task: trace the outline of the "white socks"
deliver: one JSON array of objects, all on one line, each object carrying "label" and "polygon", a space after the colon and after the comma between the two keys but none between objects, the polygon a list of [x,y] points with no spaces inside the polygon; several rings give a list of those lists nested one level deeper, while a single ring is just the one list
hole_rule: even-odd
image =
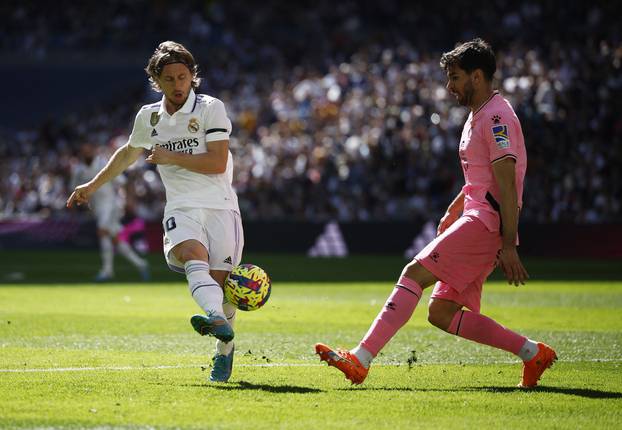
[{"label": "white socks", "polygon": [[538,353],[538,349],[537,342],[533,341],[534,340],[527,339],[518,354],[519,357],[524,361],[528,361],[532,359]]},{"label": "white socks", "polygon": [[189,260],[184,265],[186,276],[188,283],[189,289],[194,300],[206,313],[210,313],[218,315],[224,318],[226,317],[223,310],[223,291],[219,284],[210,276],[209,269],[209,264],[200,260]]},{"label": "white socks", "polygon": [[121,241],[119,241],[117,245],[117,249],[121,255],[122,255],[135,266],[140,269],[144,269],[147,265],[146,260],[140,258],[134,250],[130,247],[128,243]]},{"label": "white socks", "polygon": [[[229,302],[223,303],[223,309],[228,322],[233,329],[235,324],[236,312],[237,308]],[[228,355],[233,349],[234,345],[233,341],[227,343],[217,340],[216,345],[216,353],[220,355]]]},{"label": "white socks", "polygon": [[102,262],[102,266],[101,273],[108,276],[113,276],[114,273],[113,266],[114,251],[112,239],[108,236],[101,236],[99,240],[100,242],[100,249]]},{"label": "white socks", "polygon": [[355,355],[360,362],[365,368],[369,368],[374,357],[371,353],[363,347],[359,345],[357,347],[353,348],[350,352]]}]

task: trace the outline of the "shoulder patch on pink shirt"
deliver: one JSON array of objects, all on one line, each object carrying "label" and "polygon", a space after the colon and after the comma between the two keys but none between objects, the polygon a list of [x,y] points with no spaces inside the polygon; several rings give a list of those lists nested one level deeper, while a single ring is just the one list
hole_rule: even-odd
[{"label": "shoulder patch on pink shirt", "polygon": [[508,126],[504,124],[497,124],[490,127],[497,146],[500,149],[506,149],[510,147],[510,141],[508,129]]}]

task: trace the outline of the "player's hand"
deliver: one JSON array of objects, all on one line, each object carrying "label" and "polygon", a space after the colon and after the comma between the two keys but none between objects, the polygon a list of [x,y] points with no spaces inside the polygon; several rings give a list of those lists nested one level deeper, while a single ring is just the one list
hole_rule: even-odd
[{"label": "player's hand", "polygon": [[88,204],[89,198],[94,191],[89,183],[85,183],[87,184],[78,185],[74,190],[66,202],[66,207],[71,208],[75,202],[78,206],[84,204]]},{"label": "player's hand", "polygon": [[515,247],[509,248],[501,248],[498,259],[498,264],[503,271],[510,285],[513,284],[517,286],[525,283],[529,276],[526,270],[523,266],[521,262]]},{"label": "player's hand", "polygon": [[153,164],[173,164],[173,157],[176,153],[172,151],[166,149],[160,146],[154,146],[150,155],[146,159],[147,162]]},{"label": "player's hand", "polygon": [[460,216],[460,214],[448,211],[441,219],[437,228],[437,236],[441,234],[455,222]]}]

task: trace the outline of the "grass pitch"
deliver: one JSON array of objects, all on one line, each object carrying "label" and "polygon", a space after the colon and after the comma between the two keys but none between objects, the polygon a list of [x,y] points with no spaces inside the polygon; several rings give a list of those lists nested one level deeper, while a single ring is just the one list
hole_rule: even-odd
[{"label": "grass pitch", "polygon": [[352,428],[361,429],[468,428],[621,428],[622,416],[622,282],[532,282],[519,289],[497,281],[486,284],[482,312],[532,338],[544,341],[555,347],[561,360],[544,375],[540,388],[527,392],[514,388],[520,377],[520,364],[512,355],[447,335],[426,322],[425,298],[411,320],[381,353],[363,386],[351,386],[336,369],[320,365],[312,347],[318,340],[336,346],[353,347],[367,329],[393,287],[390,281],[373,283],[274,283],[270,302],[260,311],[238,314],[234,373],[229,384],[216,384],[207,382],[214,340],[197,336],[187,319],[198,310],[183,283],[151,284],[25,284],[0,286],[0,428],[123,428],[270,429]]}]

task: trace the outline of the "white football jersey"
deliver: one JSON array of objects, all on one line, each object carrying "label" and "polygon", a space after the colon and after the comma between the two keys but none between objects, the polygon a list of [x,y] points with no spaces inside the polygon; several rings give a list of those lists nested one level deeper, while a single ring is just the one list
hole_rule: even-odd
[{"label": "white football jersey", "polygon": [[[164,106],[164,98],[159,102],[143,106],[136,116],[134,126],[128,142],[130,146],[151,149],[156,145],[172,151],[193,154],[201,154],[207,152],[207,142],[223,140],[228,140],[231,132],[231,122],[227,116],[223,102],[213,97],[202,94],[195,94],[192,89],[185,103],[174,115],[169,115]],[[239,212],[237,196],[232,188],[233,172],[233,161],[231,152],[229,151],[226,169],[222,174],[205,174],[197,173],[175,165],[158,165],[157,167],[166,190],[166,211],[178,208],[197,208],[230,209]]]},{"label": "white football jersey", "polygon": [[[75,188],[75,186],[89,181],[108,163],[104,156],[97,154],[89,165],[82,162],[72,167],[72,176],[71,181],[72,188]],[[103,207],[114,206],[118,205],[116,188],[112,182],[107,182],[98,189],[90,198],[90,204],[94,210],[98,210]]]}]

